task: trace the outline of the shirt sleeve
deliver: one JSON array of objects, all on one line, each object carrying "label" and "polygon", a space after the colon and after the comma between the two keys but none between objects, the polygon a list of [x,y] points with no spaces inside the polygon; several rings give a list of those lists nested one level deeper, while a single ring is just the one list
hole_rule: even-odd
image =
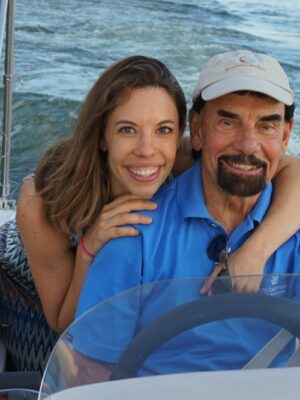
[{"label": "shirt sleeve", "polygon": [[80,296],[76,314],[76,318],[83,314],[103,300],[127,289],[136,286],[140,284],[142,280],[142,242],[141,235],[134,237],[128,237],[113,239],[105,244],[96,256],[87,273]]},{"label": "shirt sleeve", "polygon": [[[139,290],[126,291],[124,295],[108,298],[129,288],[137,286],[141,283],[142,243],[140,236],[132,238],[132,237],[113,239],[106,244],[96,256],[87,273],[80,297],[74,324],[68,329],[74,350],[87,358],[102,362],[115,363],[133,338],[139,313]],[[97,307],[98,302],[102,304]],[[91,312],[87,312],[92,308]]]}]

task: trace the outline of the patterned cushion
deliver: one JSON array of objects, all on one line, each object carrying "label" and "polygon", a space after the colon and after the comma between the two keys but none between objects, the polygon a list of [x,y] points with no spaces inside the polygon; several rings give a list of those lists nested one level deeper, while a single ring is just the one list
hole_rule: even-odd
[{"label": "patterned cushion", "polygon": [[42,311],[40,301],[33,282],[31,273],[21,240],[16,220],[12,220],[0,227],[0,336],[5,345],[16,370],[25,371],[36,371],[42,373],[45,367],[48,358],[58,336],[48,325]]}]

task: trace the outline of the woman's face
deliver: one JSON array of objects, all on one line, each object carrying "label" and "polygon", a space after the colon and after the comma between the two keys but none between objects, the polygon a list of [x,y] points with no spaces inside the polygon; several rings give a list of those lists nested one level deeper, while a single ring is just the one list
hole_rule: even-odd
[{"label": "woman's face", "polygon": [[174,164],[179,136],[179,117],[175,102],[165,89],[158,87],[150,87],[130,89],[124,93],[118,106],[113,110],[108,119],[105,134],[105,142],[100,146],[108,152],[108,164],[111,178],[113,198],[126,193],[131,193],[146,198],[151,197],[167,178]]}]

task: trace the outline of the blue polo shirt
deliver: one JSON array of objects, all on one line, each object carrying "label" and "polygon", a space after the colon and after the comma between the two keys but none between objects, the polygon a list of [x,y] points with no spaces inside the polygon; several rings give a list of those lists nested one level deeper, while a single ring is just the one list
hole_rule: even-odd
[{"label": "blue polo shirt", "polygon": [[[245,220],[239,224],[229,236],[222,226],[210,216],[205,204],[201,176],[201,164],[199,160],[194,166],[159,191],[154,199],[157,204],[157,210],[148,212],[154,221],[150,226],[139,225],[140,236],[120,238],[111,240],[101,249],[88,271],[81,294],[77,311],[77,317],[108,297],[132,287],[148,282],[170,279],[210,276],[215,264],[207,255],[207,248],[212,239],[220,234],[226,235],[232,251],[236,250],[248,237],[263,218],[269,206],[272,194],[272,186],[270,182],[260,196],[256,204]],[[220,324],[223,333],[221,342],[216,336],[216,332],[208,327],[201,327],[200,331],[196,329],[187,333],[184,342],[191,345],[191,357],[187,356],[185,366],[191,371],[197,363],[197,370],[212,369],[240,368],[248,359],[250,354],[254,354],[278,329],[273,326],[266,328],[262,340],[258,337],[253,338],[253,325],[250,329],[245,322],[236,321],[226,322]],[[265,273],[272,274],[295,273],[300,270],[299,232],[281,246],[265,265]],[[228,345],[228,339],[233,348],[237,346],[244,349],[244,357],[229,357],[224,355],[217,360],[208,355],[217,348],[221,349],[224,344]],[[139,311],[139,329],[151,319],[151,306],[144,314]],[[157,361],[155,366],[147,366],[144,368],[161,374],[168,372],[168,368]],[[197,352],[193,347],[200,335],[202,346],[197,345]],[[281,287],[278,293],[273,294],[284,295],[285,288]],[[162,306],[158,299],[152,310]],[[236,342],[237,337],[241,338],[242,344]],[[187,370],[179,365],[178,371]],[[111,363],[116,359],[112,356]]]}]

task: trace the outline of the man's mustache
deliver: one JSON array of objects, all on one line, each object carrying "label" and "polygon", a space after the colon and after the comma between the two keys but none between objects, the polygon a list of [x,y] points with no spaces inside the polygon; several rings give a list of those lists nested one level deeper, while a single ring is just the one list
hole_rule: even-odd
[{"label": "man's mustache", "polygon": [[266,168],[266,163],[255,156],[253,155],[248,155],[241,153],[240,154],[230,155],[223,155],[219,157],[219,161],[222,160],[226,162],[232,163],[243,164],[252,165],[254,166]]}]

